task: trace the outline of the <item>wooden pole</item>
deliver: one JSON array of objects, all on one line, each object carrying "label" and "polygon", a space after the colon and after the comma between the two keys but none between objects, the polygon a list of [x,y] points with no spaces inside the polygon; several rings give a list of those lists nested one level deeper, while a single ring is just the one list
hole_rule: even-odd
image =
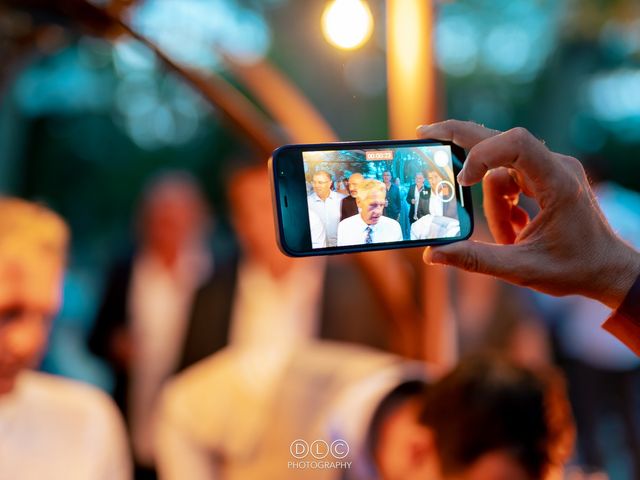
[{"label": "wooden pole", "polygon": [[[415,130],[418,125],[436,121],[441,118],[441,98],[438,92],[438,84],[435,66],[433,45],[434,7],[430,0],[387,0],[387,64],[389,128],[391,139],[415,138]],[[457,355],[453,317],[450,307],[447,270],[440,267],[425,267],[421,260],[422,249],[412,252],[412,262],[416,267],[416,277],[421,279],[419,292],[423,315],[420,338],[424,359],[446,369],[453,364]]]}]

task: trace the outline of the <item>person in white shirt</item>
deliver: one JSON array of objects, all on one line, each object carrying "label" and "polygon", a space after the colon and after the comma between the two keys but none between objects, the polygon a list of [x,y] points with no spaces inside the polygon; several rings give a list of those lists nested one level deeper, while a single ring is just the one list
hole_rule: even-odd
[{"label": "person in white shirt", "polygon": [[92,352],[105,361],[115,378],[113,397],[122,412],[131,441],[136,477],[153,476],[154,461],[153,442],[153,408],[163,384],[170,376],[188,365],[195,351],[200,352],[190,333],[197,327],[190,315],[195,295],[206,280],[217,274],[215,262],[208,245],[209,218],[207,205],[196,179],[186,172],[177,170],[164,172],[152,178],[143,190],[136,220],[137,234],[134,253],[115,263],[108,278],[89,340],[89,346]]},{"label": "person in white shirt", "polygon": [[345,198],[345,195],[331,190],[332,179],[330,174],[325,171],[318,171],[313,176],[313,186],[314,192],[307,197],[309,209],[316,213],[324,225],[327,237],[326,246],[329,247],[336,246],[337,242],[337,228],[340,221],[342,199]]},{"label": "person in white shirt", "polygon": [[457,211],[457,206],[455,196],[455,192],[451,190],[453,186],[453,182],[445,182],[441,174],[436,170],[430,170],[427,174],[428,180],[432,194],[429,199],[429,214],[436,216],[444,216],[456,219],[458,218]]},{"label": "person in white shirt", "polygon": [[431,196],[431,189],[424,185],[425,179],[423,173],[419,172],[415,174],[415,183],[411,184],[407,192],[406,201],[410,206],[409,211],[409,222],[412,223],[416,221],[423,216],[429,213],[429,200]]},{"label": "person in white shirt", "polygon": [[324,225],[319,217],[313,210],[309,209],[308,212],[310,223],[310,229],[312,244],[312,248],[323,248],[327,246],[327,242],[326,233]]},{"label": "person in white shirt", "polygon": [[29,371],[39,360],[46,346],[51,321],[59,308],[63,273],[69,234],[66,225],[59,217],[43,207],[16,199],[0,199],[0,479],[123,480],[131,478],[131,468],[123,422],[111,400],[95,388],[57,377]]},{"label": "person in white shirt", "polygon": [[[443,203],[441,197],[436,194],[432,194],[429,199],[429,212],[431,215],[442,216],[443,214]],[[436,190],[439,184],[442,180],[438,173],[434,170],[430,170],[427,174],[427,177],[432,193],[436,193]]]},{"label": "person in white shirt", "polygon": [[359,187],[356,201],[359,209],[359,213],[340,222],[338,226],[337,241],[338,246],[366,244],[401,241],[403,240],[402,230],[399,222],[390,218],[383,216],[383,211],[385,207],[387,190],[383,182],[376,180],[366,180]]},{"label": "person in white shirt", "polygon": [[410,234],[411,240],[420,240],[460,236],[460,224],[458,220],[443,216],[436,216],[429,214],[427,214],[412,224],[410,230]]}]

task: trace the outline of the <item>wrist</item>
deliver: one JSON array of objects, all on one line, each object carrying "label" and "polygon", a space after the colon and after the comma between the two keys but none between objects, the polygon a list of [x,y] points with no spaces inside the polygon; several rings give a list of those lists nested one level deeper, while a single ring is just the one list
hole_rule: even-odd
[{"label": "wrist", "polygon": [[627,294],[640,274],[640,253],[622,242],[620,248],[610,250],[611,259],[605,268],[605,275],[602,277],[605,281],[599,300],[614,310],[618,308],[625,298]]}]

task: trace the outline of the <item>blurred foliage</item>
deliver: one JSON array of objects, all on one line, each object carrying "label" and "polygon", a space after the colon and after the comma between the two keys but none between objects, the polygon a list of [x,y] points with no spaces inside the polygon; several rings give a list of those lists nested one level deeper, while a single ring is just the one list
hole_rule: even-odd
[{"label": "blurred foliage", "polygon": [[[570,0],[567,10],[566,24],[567,28],[567,37],[577,39],[596,41],[604,28],[611,22],[616,22],[637,30],[640,17],[640,3],[635,0]],[[636,58],[640,53],[636,52]]]}]

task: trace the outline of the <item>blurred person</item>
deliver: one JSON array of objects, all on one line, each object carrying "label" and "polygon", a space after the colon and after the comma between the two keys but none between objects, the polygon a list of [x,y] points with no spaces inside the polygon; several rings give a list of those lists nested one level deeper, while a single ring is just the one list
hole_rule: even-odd
[{"label": "blurred person", "polygon": [[44,207],[16,199],[0,198],[0,433],[0,478],[13,479],[130,479],[131,471],[124,426],[115,406],[107,396],[90,386],[30,370],[39,362],[46,346],[51,322],[59,308],[69,233],[64,221]]},{"label": "blurred person", "polygon": [[[575,294],[594,299],[614,310],[602,326],[640,356],[640,253],[618,236],[607,222],[596,200],[582,165],[574,158],[552,152],[540,141],[522,127],[503,132],[488,129],[474,123],[449,120],[444,122],[418,127],[418,137],[452,141],[470,152],[457,180],[465,187],[483,181],[484,210],[496,244],[466,241],[425,250],[424,257],[426,263],[452,265],[470,271],[487,274],[555,296]],[[540,211],[533,220],[517,203],[521,192],[534,198],[540,207]]]},{"label": "blurred person", "polygon": [[428,389],[422,407],[420,420],[433,434],[441,478],[479,480],[502,479],[563,479],[563,467],[573,451],[575,431],[562,377],[551,369],[531,370],[509,360],[491,355],[479,355],[465,358],[454,370]]},{"label": "blurred person", "polygon": [[356,201],[358,193],[358,186],[365,180],[361,173],[354,173],[349,178],[348,185],[349,195],[342,200],[341,207],[341,214],[340,219],[341,221],[358,213],[358,207]]},{"label": "blurred person", "polygon": [[337,241],[337,228],[340,218],[341,203],[345,195],[331,190],[332,178],[328,172],[321,170],[313,174],[313,186],[314,192],[308,196],[308,207],[318,215],[324,225],[327,236],[327,246],[335,246]]},{"label": "blurred person", "polygon": [[429,205],[431,196],[431,191],[429,187],[425,186],[424,181],[425,183],[424,175],[420,172],[415,175],[414,180],[415,183],[411,184],[407,193],[406,202],[410,205],[409,214],[409,222],[412,223],[416,221],[423,216],[429,213]]},{"label": "blurred person", "polygon": [[400,191],[398,186],[391,182],[392,178],[391,172],[385,171],[383,174],[383,182],[387,190],[386,204],[383,215],[399,222],[401,207]]},{"label": "blurred person", "polygon": [[[450,237],[454,237],[460,235],[460,224],[458,220],[445,216],[439,216],[427,214],[412,224],[410,228],[410,236],[411,240],[418,240],[439,238]],[[432,198],[436,196],[433,194]]]},{"label": "blurred person", "polygon": [[[284,255],[277,246],[275,239],[275,228],[271,212],[266,206],[270,204],[271,192],[266,169],[260,166],[242,169],[234,174],[230,183],[229,196],[233,224],[240,246],[240,254],[230,316],[228,343],[256,350],[266,349],[270,352],[281,349],[285,352],[290,346],[313,337],[318,333],[320,302],[324,277],[324,260],[319,258],[294,259]],[[245,195],[248,188],[252,188],[252,196]],[[313,177],[324,179],[324,174]]]},{"label": "blurred person", "polygon": [[[564,393],[554,383],[506,361],[491,357],[469,358],[441,380],[433,382],[424,365],[373,350],[336,343],[315,342],[293,352],[281,374],[266,385],[259,382],[262,359],[230,348],[197,364],[172,381],[163,395],[158,442],[162,478],[169,480],[181,478],[202,479],[293,478],[319,479],[535,480],[557,478],[572,446],[572,425]],[[323,468],[313,468],[313,462],[329,464]]]},{"label": "blurred person", "polygon": [[139,213],[139,242],[132,256],[116,264],[107,281],[104,295],[89,341],[90,350],[108,362],[115,375],[114,398],[124,414],[128,428],[136,465],[136,478],[154,478],[153,425],[153,408],[165,380],[175,372],[214,351],[213,346],[208,350],[190,336],[189,332],[198,326],[191,325],[189,315],[194,295],[210,274],[213,262],[207,242],[207,206],[194,178],[184,172],[166,172],[151,180],[143,193]]},{"label": "blurred person", "polygon": [[[214,343],[216,352],[231,344],[250,351],[262,352],[266,363],[277,373],[280,359],[293,347],[314,338],[320,338],[359,343],[380,348],[389,348],[385,321],[377,297],[369,291],[361,273],[348,262],[342,261],[330,262],[328,268],[325,258],[291,258],[284,255],[277,246],[275,227],[271,212],[264,207],[271,203],[271,195],[267,169],[261,164],[240,169],[230,177],[228,195],[232,221],[239,244],[238,254],[227,266],[232,281],[223,285],[218,282],[207,282],[196,294],[191,312],[192,324],[210,326],[208,331],[193,331],[194,341]],[[322,230],[322,222],[312,220],[315,213],[310,209],[310,221]],[[245,195],[249,188],[253,195]]]},{"label": "blurred person", "polygon": [[338,246],[379,243],[399,241],[403,240],[402,231],[400,225],[396,220],[383,216],[386,200],[387,189],[384,183],[377,180],[366,180],[358,186],[358,194],[356,200],[359,213],[343,220],[338,224],[337,241]]},{"label": "blurred person", "polygon": [[[429,199],[429,213],[434,216],[444,216],[455,219],[458,219],[457,206],[455,199],[455,192],[450,190],[451,186],[447,184],[441,185],[444,179],[438,171],[434,169],[428,171],[427,176],[432,194]],[[450,199],[445,202],[445,198]]]}]

